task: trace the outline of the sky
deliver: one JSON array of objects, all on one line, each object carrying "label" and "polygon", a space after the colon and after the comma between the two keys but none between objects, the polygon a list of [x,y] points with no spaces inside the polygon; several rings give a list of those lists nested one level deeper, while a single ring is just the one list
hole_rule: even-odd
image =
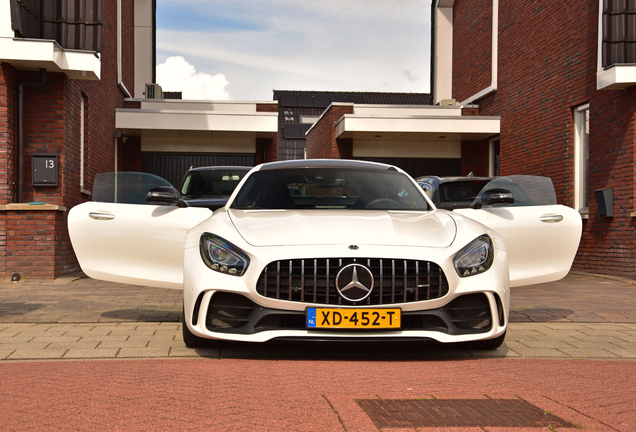
[{"label": "sky", "polygon": [[421,93],[430,91],[430,0],[157,0],[157,81],[164,91],[183,91],[183,99],[272,101],[274,90],[405,92]]}]

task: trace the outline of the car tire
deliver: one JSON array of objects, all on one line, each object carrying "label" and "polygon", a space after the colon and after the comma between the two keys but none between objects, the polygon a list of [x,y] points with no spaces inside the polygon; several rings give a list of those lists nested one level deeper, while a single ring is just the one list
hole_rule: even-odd
[{"label": "car tire", "polygon": [[185,315],[185,311],[183,308],[182,315],[182,332],[183,340],[186,346],[190,348],[196,348],[205,347],[210,345],[209,340],[197,336],[192,333],[189,329],[186,323]]},{"label": "car tire", "polygon": [[497,337],[493,339],[471,342],[467,343],[466,346],[467,349],[478,350],[494,350],[500,347],[503,343],[506,335],[506,330],[504,333]]}]

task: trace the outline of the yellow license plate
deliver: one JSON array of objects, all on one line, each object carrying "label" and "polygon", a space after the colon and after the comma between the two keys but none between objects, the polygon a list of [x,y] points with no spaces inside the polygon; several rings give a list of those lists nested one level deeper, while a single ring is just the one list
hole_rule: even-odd
[{"label": "yellow license plate", "polygon": [[307,328],[327,328],[350,329],[397,329],[401,328],[401,309],[397,308],[381,308],[357,309],[335,308],[306,308]]}]

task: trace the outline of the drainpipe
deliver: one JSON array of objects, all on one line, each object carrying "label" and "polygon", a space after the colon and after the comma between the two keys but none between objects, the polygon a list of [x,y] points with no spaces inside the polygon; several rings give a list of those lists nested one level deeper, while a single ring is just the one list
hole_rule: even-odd
[{"label": "drainpipe", "polygon": [[115,181],[115,185],[114,202],[117,203],[118,191],[118,139],[121,139],[123,136],[122,132],[118,130],[113,131],[114,147],[114,157],[115,155],[114,163]]},{"label": "drainpipe", "polygon": [[21,83],[19,86],[18,119],[18,127],[19,131],[18,142],[18,186],[17,203],[23,203],[24,197],[24,118],[24,106],[23,95],[25,87],[39,87],[44,86],[47,82],[47,78],[46,69],[42,68],[40,70],[40,83]]},{"label": "drainpipe", "polygon": [[121,0],[117,0],[117,81],[118,85],[124,94],[128,98],[133,98],[123,82],[123,78],[122,65],[123,62],[122,57],[122,7]]}]

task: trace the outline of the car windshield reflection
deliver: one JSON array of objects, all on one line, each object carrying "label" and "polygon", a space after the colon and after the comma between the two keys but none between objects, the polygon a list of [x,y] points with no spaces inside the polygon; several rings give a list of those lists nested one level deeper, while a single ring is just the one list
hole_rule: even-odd
[{"label": "car windshield reflection", "polygon": [[239,209],[353,209],[416,210],[427,211],[431,209],[423,194],[407,175],[393,170],[382,171],[350,170],[344,171],[332,168],[301,168],[295,169],[268,171],[257,171],[249,177],[232,204],[232,208]]},{"label": "car windshield reflection", "polygon": [[[480,201],[484,192],[491,189],[504,189],[513,193],[514,199],[514,203],[504,205],[508,207],[557,205],[557,200],[553,184],[551,179],[546,177],[523,175],[511,175],[513,176],[498,177],[488,182],[474,199],[470,205],[473,206]],[[485,205],[483,208],[490,207]]]},{"label": "car windshield reflection", "polygon": [[150,189],[160,186],[166,186],[173,187],[169,182],[161,177],[149,173],[133,172],[111,172],[96,174],[93,186],[92,195],[92,200],[96,202],[121,203],[130,204],[147,204],[146,197]]}]

